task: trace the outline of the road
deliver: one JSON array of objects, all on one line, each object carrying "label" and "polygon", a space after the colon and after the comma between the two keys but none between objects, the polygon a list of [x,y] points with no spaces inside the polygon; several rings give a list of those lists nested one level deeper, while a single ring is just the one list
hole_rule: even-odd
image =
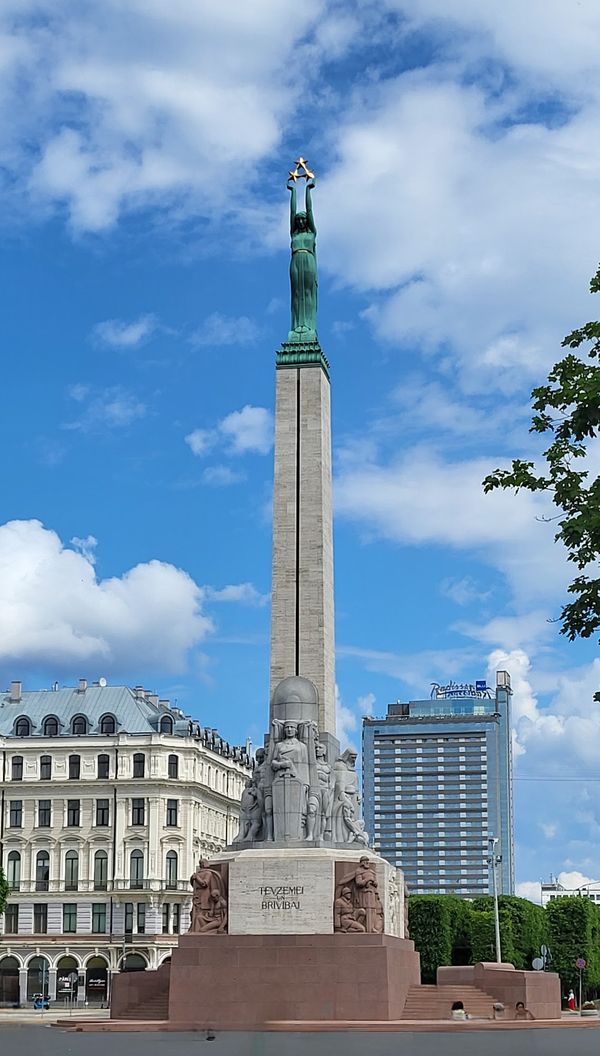
[{"label": "road", "polygon": [[600,1038],[599,1029],[571,1026],[567,1029],[529,1029],[521,1031],[452,1032],[442,1036],[438,1033],[316,1033],[304,1034],[282,1033],[257,1034],[217,1032],[214,1041],[207,1041],[204,1033],[70,1033],[51,1026],[20,1026],[0,1026],[0,1051],[3,1056],[22,1056],[29,1053],[42,1053],[46,1056],[106,1056],[108,1050],[111,1056],[441,1056],[480,1056],[550,1056],[598,1056]]}]

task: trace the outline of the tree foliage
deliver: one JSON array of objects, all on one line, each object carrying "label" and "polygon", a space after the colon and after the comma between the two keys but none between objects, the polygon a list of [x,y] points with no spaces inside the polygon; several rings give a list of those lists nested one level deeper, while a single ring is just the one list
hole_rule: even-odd
[{"label": "tree foliage", "polygon": [[7,881],[1,868],[0,869],[0,915],[4,912],[9,891],[9,886]]},{"label": "tree foliage", "polygon": [[452,963],[452,952],[458,937],[463,935],[468,908],[468,903],[456,896],[448,895],[409,896],[409,933],[421,955],[421,974],[424,982],[435,982],[437,969],[441,965],[448,965]]},{"label": "tree foliage", "polygon": [[[580,463],[587,453],[589,442],[599,435],[600,426],[600,322],[590,322],[564,337],[563,347],[583,350],[580,355],[570,352],[553,367],[545,384],[532,391],[533,414],[530,432],[549,435],[550,443],[543,455],[546,465],[540,472],[532,461],[513,460],[511,469],[497,469],[485,478],[483,485],[486,493],[498,488],[550,492],[559,512],[556,539],[564,542],[568,558],[579,571],[567,589],[574,598],[562,607],[560,616],[561,632],[570,639],[591,637],[600,627],[600,577],[597,573],[597,561],[600,555],[600,478]],[[589,286],[592,293],[600,292],[600,266]]]},{"label": "tree foliage", "polygon": [[600,908],[589,898],[584,896],[555,898],[548,903],[546,910],[549,929],[549,943],[552,954],[552,969],[558,972],[564,989],[572,987],[576,992],[580,975],[574,963],[580,956],[586,960],[586,967],[583,978],[585,991],[596,991],[600,986]]}]

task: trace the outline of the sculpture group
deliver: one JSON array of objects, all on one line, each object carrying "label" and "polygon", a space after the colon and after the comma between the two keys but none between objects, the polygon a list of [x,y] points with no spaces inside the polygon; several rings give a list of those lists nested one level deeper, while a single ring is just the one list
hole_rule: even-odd
[{"label": "sculpture group", "polygon": [[307,841],[323,841],[338,844],[369,844],[360,813],[360,799],[356,769],[356,753],[349,748],[331,764],[327,760],[326,748],[319,740],[317,723],[273,720],[268,748],[257,749],[254,775],[247,780],[240,804],[240,829],[235,843]]}]

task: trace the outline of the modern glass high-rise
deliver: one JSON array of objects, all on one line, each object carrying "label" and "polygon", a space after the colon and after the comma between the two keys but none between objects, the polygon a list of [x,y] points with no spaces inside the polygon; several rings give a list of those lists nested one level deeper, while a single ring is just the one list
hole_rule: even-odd
[{"label": "modern glass high-rise", "polygon": [[375,851],[403,870],[410,893],[453,893],[467,898],[493,892],[489,861],[489,837],[499,837],[496,853],[503,855],[497,874],[499,893],[512,894],[514,887],[513,850],[512,767],[510,720],[510,675],[499,670],[495,691],[484,688],[486,684],[435,686],[430,699],[390,704],[385,719],[365,718],[363,724],[363,775],[364,817]]}]

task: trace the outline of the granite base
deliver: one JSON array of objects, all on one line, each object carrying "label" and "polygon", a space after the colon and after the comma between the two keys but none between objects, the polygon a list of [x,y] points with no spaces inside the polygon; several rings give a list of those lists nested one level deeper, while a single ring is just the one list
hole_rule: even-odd
[{"label": "granite base", "polygon": [[259,1027],[272,1020],[359,1020],[390,1021],[400,1018],[409,987],[420,982],[420,962],[412,941],[388,935],[338,934],[331,935],[182,935],[171,961],[168,1014],[170,1024],[182,1023],[214,1028]]}]

